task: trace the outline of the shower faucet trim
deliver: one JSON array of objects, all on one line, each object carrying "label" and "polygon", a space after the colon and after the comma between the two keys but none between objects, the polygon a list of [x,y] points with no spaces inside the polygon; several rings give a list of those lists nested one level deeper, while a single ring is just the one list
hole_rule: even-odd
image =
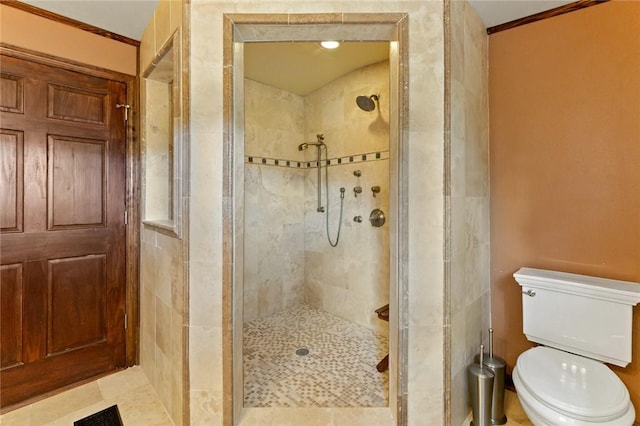
[{"label": "shower faucet trim", "polygon": [[[298,146],[298,150],[301,151],[308,149],[309,146],[317,146],[317,160],[316,164],[317,170],[317,212],[324,213],[325,209],[322,205],[321,182],[322,149],[324,146],[325,150],[325,160],[327,157],[327,147],[324,141],[324,134],[316,134],[317,142],[308,142],[302,143]],[[326,166],[325,164],[325,176],[326,174]]]},{"label": "shower faucet trim", "polygon": [[[328,150],[327,146],[324,142],[324,134],[316,134],[317,142],[306,142],[298,145],[298,150],[302,151],[307,149],[311,146],[316,146],[317,150],[317,159],[316,163],[317,175],[317,206],[316,211],[325,215],[325,223],[327,239],[331,247],[336,247],[339,241],[341,228],[344,203],[344,199],[345,187],[340,187],[340,217],[338,223],[338,230],[336,236],[335,243],[331,238],[329,230],[329,214],[330,210],[329,197],[329,176],[328,167],[329,163],[328,156]],[[322,204],[322,168],[324,168],[325,174],[324,182],[326,202],[326,208]],[[322,154],[322,148],[324,148],[325,159],[323,167]]]}]

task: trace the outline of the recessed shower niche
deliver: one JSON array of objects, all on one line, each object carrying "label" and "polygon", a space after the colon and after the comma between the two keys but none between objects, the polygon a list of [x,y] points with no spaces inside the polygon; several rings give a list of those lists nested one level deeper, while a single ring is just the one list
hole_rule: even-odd
[{"label": "recessed shower niche", "polygon": [[347,42],[332,50],[323,49],[318,42],[263,42],[244,44],[244,168],[243,343],[244,407],[381,407],[389,405],[389,373],[376,368],[388,353],[388,322],[381,320],[375,311],[389,303],[390,257],[389,225],[373,227],[368,220],[355,221],[356,216],[367,218],[374,209],[390,212],[390,195],[394,188],[390,180],[390,87],[389,42]]},{"label": "recessed shower niche", "polygon": [[180,31],[176,31],[161,49],[143,74],[141,90],[146,110],[144,117],[153,117],[144,120],[142,137],[144,199],[143,220],[144,224],[161,232],[180,238],[182,234],[182,187],[183,183],[182,172],[183,153],[182,130],[182,103]]}]

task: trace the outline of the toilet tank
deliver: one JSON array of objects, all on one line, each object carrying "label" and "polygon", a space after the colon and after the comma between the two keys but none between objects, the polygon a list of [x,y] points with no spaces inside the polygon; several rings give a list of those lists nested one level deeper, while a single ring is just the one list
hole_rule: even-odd
[{"label": "toilet tank", "polygon": [[523,330],[528,340],[534,342],[623,367],[632,360],[632,314],[633,306],[640,302],[640,283],[616,280],[531,268],[520,268],[513,276],[522,288]]}]

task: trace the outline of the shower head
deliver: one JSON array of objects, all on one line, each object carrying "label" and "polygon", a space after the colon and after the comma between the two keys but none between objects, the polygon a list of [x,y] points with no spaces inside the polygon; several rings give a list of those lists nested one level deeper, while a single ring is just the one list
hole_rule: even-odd
[{"label": "shower head", "polygon": [[379,95],[373,94],[374,95],[366,96],[362,95],[357,97],[356,100],[358,107],[364,111],[369,112],[373,111],[375,108],[375,102],[379,101]]}]

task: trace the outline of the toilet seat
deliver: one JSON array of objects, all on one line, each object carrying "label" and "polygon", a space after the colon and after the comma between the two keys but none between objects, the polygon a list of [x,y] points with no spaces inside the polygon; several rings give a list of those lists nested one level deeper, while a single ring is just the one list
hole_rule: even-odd
[{"label": "toilet seat", "polygon": [[539,346],[526,351],[518,358],[514,376],[517,374],[519,384],[539,403],[555,412],[573,419],[597,423],[606,423],[628,415],[629,409],[633,410],[627,389],[619,378],[605,365],[593,360],[551,348]]}]

